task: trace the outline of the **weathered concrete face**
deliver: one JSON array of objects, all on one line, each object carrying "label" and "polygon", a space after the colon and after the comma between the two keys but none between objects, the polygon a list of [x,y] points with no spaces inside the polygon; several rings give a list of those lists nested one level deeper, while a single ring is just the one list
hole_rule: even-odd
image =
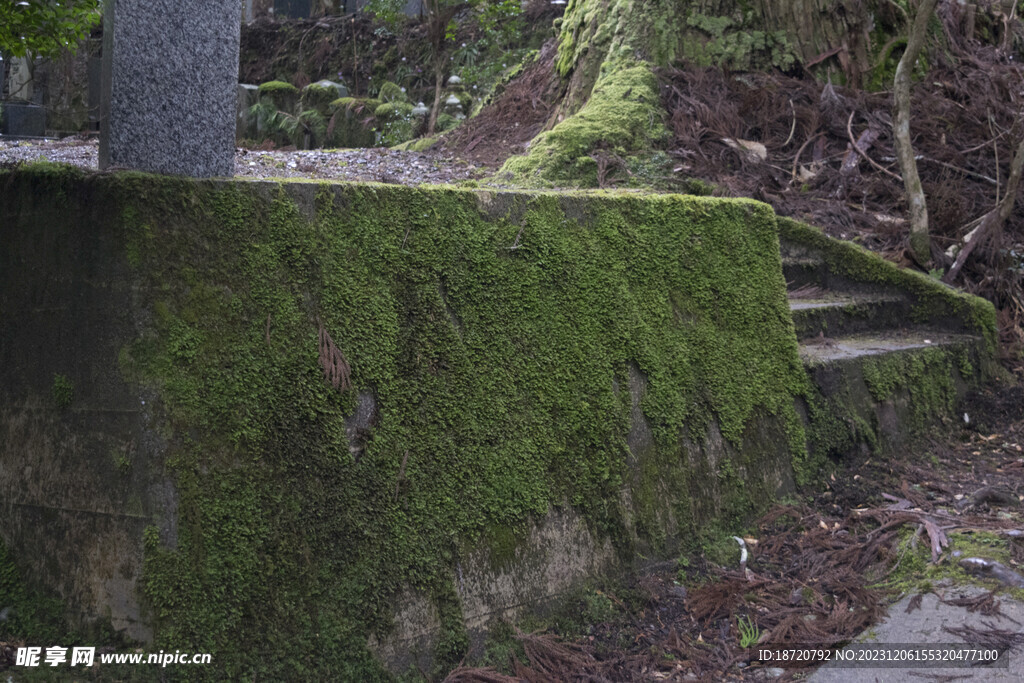
[{"label": "weathered concrete face", "polygon": [[[38,586],[45,586],[68,605],[68,620],[78,628],[102,617],[132,638],[147,640],[152,636],[151,625],[141,606],[139,587],[143,556],[140,541],[144,526],[157,525],[168,542],[175,543],[177,514],[175,489],[162,470],[166,443],[155,428],[160,410],[154,393],[124,380],[117,358],[125,339],[137,334],[137,325],[149,314],[140,312],[120,244],[106,231],[93,229],[101,206],[68,212],[66,201],[45,192],[25,191],[3,201],[7,210],[0,222],[0,310],[3,332],[0,342],[0,510],[5,520],[2,537],[15,561]],[[46,228],[14,239],[18,216],[34,215]]]},{"label": "weathered concrete face", "polygon": [[[932,420],[959,391],[948,372],[970,381],[983,353],[811,368],[818,392],[809,387],[787,301],[776,218],[767,207],[746,201],[606,193],[521,193],[345,184],[213,182],[125,173],[91,176],[46,164],[34,170],[0,171],[0,509],[0,537],[20,576],[64,600],[78,622],[104,617],[137,639],[174,633],[176,648],[213,652],[226,669],[247,670],[253,649],[281,653],[267,677],[285,678],[296,652],[317,651],[315,678],[372,679],[387,665],[395,672],[478,642],[491,624],[555,599],[583,581],[677,554],[683,546],[753,514],[780,492],[792,490],[805,439],[825,458],[857,445],[859,425],[894,432],[909,417]],[[341,389],[324,378],[322,329],[349,364],[351,388]],[[940,320],[950,304],[976,305],[922,279],[919,297]],[[929,396],[928,410],[904,410]]]},{"label": "weathered concrete face", "polygon": [[236,120],[238,59],[240,32],[238,0],[107,0],[105,9],[103,117],[100,150],[100,168],[120,167],[151,172],[199,177],[232,176]]}]

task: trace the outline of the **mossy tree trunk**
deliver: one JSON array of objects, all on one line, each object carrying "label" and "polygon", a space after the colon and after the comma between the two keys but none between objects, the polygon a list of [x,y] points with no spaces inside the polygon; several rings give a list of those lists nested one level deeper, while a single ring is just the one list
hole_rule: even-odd
[{"label": "mossy tree trunk", "polygon": [[[753,3],[735,0],[570,0],[559,26],[559,49],[555,67],[568,82],[566,94],[527,156],[511,159],[504,168],[526,184],[579,183],[581,164],[596,145],[610,148],[621,156],[641,151],[666,132],[661,124],[660,93],[655,79],[641,79],[630,86],[602,88],[602,84],[625,84],[616,72],[668,65],[678,60],[739,70],[812,67],[835,73],[836,78],[852,85],[861,85],[872,66],[871,26],[880,35],[903,32],[905,18],[889,0],[758,0]],[[627,111],[650,118],[638,147],[637,127],[624,121]],[[571,120],[581,116],[604,127],[604,135],[592,135],[588,126]],[[584,174],[584,185],[594,174]]]}]

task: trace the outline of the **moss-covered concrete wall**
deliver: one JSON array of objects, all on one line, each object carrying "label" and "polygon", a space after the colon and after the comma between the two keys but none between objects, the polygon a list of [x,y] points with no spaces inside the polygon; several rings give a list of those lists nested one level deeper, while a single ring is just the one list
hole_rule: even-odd
[{"label": "moss-covered concrete wall", "polygon": [[[0,502],[7,521],[0,529],[10,560],[31,589],[62,599],[80,623],[102,617],[161,648],[214,653],[213,678],[371,680],[410,663],[418,652],[441,668],[460,660],[475,630],[597,574],[675,552],[714,520],[728,526],[792,485],[791,457],[804,452],[804,433],[793,399],[807,388],[784,293],[775,216],[756,202],[674,196],[517,194],[390,186],[204,182],[123,173],[91,176],[47,166],[0,174]],[[323,356],[349,380],[335,386],[324,377]]]}]

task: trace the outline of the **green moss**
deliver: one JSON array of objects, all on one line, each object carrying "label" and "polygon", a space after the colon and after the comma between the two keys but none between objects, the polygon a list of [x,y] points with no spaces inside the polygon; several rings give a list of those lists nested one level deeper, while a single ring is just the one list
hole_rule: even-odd
[{"label": "green moss", "polygon": [[473,102],[474,102],[473,96],[464,90],[460,90],[453,93],[458,100],[462,108],[462,111],[469,115],[472,111]]},{"label": "green moss", "polygon": [[957,354],[955,361],[962,379],[968,381],[975,377],[976,370],[969,353],[963,351]]},{"label": "green moss", "polygon": [[401,87],[392,82],[388,81],[383,84],[379,90],[377,97],[380,101],[387,103],[408,103],[408,97]]},{"label": "green moss", "polygon": [[[991,532],[954,531],[948,534],[949,544],[937,563],[933,563],[927,536],[917,537],[912,529],[908,528],[902,531],[893,551],[899,563],[877,586],[903,593],[931,591],[935,583],[941,581],[951,581],[957,584],[976,584],[988,589],[1005,590],[1007,586],[993,579],[980,578],[965,571],[958,563],[961,558],[978,557],[999,562],[1007,566],[1012,566],[1011,550],[1007,538]],[[1019,600],[1024,595],[1024,591],[1013,589],[1010,593]]]},{"label": "green moss", "polygon": [[479,666],[492,667],[505,674],[513,674],[513,662],[527,663],[525,649],[521,641],[516,637],[517,633],[516,629],[512,624],[502,621],[489,626],[484,646],[484,652],[479,661]]},{"label": "green moss", "polygon": [[650,152],[651,144],[666,137],[658,86],[651,70],[653,65],[667,66],[676,55],[679,44],[678,15],[655,3],[642,3],[631,0],[579,0],[569,3],[559,27],[559,43],[555,66],[559,73],[570,78],[570,86],[559,108],[559,124],[535,138],[525,156],[509,159],[501,170],[516,182],[530,187],[559,186],[596,187],[599,163],[594,153],[609,149],[621,158]]},{"label": "green moss", "polygon": [[732,16],[710,16],[695,12],[686,16],[686,39],[681,41],[683,57],[699,66],[717,66],[733,70],[749,70],[774,67],[784,70],[792,69],[797,62],[792,44],[783,31],[767,32],[763,30],[763,20],[751,11],[741,11]]},{"label": "green moss", "polygon": [[28,639],[31,644],[62,642],[69,635],[65,619],[66,607],[60,600],[29,587],[22,573],[15,564],[4,542],[0,539],[0,610],[5,610],[5,618],[0,621],[0,640],[11,642]]},{"label": "green moss", "polygon": [[333,100],[330,105],[332,110],[340,110],[349,108],[360,102],[359,98],[349,96],[347,97],[343,97]]},{"label": "green moss", "polygon": [[438,142],[438,136],[428,136],[411,140],[405,142],[394,146],[395,149],[417,152],[426,151]]},{"label": "green moss", "polygon": [[259,102],[251,108],[251,112],[259,119],[264,119],[268,122],[272,122],[270,127],[278,144],[285,144],[288,135],[277,129],[280,117],[278,111],[290,116],[301,110],[299,106],[300,95],[298,89],[289,83],[281,81],[270,81],[259,86]]},{"label": "green moss", "polygon": [[413,108],[413,105],[403,102],[385,102],[377,107],[374,111],[375,116],[382,121],[399,119],[410,116]]},{"label": "green moss", "polygon": [[652,143],[665,137],[667,132],[663,125],[657,81],[648,63],[625,60],[620,62],[605,64],[588,101],[580,111],[534,139],[527,154],[510,158],[501,169],[501,173],[510,174],[520,185],[531,186],[554,184],[570,186],[596,186],[598,164],[592,155],[596,149],[606,148],[623,155],[650,147]]},{"label": "green moss", "polygon": [[[172,548],[154,528],[145,533],[143,590],[155,619],[156,647],[217,652],[216,668],[195,675],[219,679],[376,680],[385,676],[367,649],[367,640],[390,632],[394,597],[407,587],[430,594],[444,627],[437,653],[440,662],[457,662],[467,648],[456,579],[465,548],[489,545],[496,563],[510,563],[521,532],[556,508],[573,507],[601,542],[610,540],[625,562],[636,558],[623,488],[646,500],[635,531],[645,548],[667,544],[670,517],[684,535],[718,514],[733,522],[766,503],[772,491],[765,471],[786,469],[788,459],[764,452],[757,425],[773,424],[794,449],[803,445],[792,398],[806,387],[784,293],[775,218],[769,207],[750,201],[603,193],[518,195],[396,186],[223,183],[116,173],[71,185],[68,195],[88,206],[102,196],[139,284],[140,304],[153,312],[144,331],[119,356],[126,373],[158,394],[166,415],[168,466],[178,493],[178,535]],[[319,362],[319,324],[348,359],[353,387],[339,392],[325,381]],[[626,443],[634,403],[628,389],[633,367],[645,386],[636,404],[649,426],[652,444],[636,465]],[[378,411],[373,425],[354,445],[346,422],[365,395],[373,396]],[[686,443],[708,439],[720,426],[723,463],[692,462]]]},{"label": "green moss", "polygon": [[53,382],[51,388],[51,395],[56,405],[61,409],[65,409],[71,405],[74,397],[74,386],[71,380],[65,375],[55,373],[53,377]]},{"label": "green moss", "polygon": [[908,392],[912,412],[908,429],[920,429],[938,416],[950,414],[954,410],[957,393],[953,380],[953,359],[949,351],[939,348],[933,348],[908,353],[892,354],[866,360],[862,366],[865,381],[873,397],[879,402],[889,399],[899,390]]},{"label": "green moss", "polygon": [[270,95],[279,94],[286,94],[293,95],[298,94],[298,89],[290,83],[282,81],[270,81],[261,84],[258,89],[260,94],[266,94]]},{"label": "green moss", "polygon": [[587,58],[600,64],[604,60],[639,59],[649,60],[658,65],[667,65],[676,57],[679,41],[679,28],[671,20],[675,15],[657,4],[640,3],[629,0],[579,0],[568,5],[559,28],[559,43],[556,67],[561,75],[568,75]]},{"label": "green moss", "polygon": [[733,537],[741,537],[745,535],[741,527],[724,525],[720,523],[716,523],[702,530],[689,550],[694,551],[706,561],[718,566],[728,568],[738,568],[741,557],[741,547]]},{"label": "green moss", "polygon": [[923,273],[897,267],[858,245],[828,238],[818,229],[786,217],[778,217],[780,237],[785,240],[802,245],[820,252],[830,272],[838,276],[861,282],[896,287],[908,293],[914,299],[913,318],[916,323],[953,319],[957,320],[964,331],[984,337],[989,353],[994,354],[997,346],[997,329],[994,305],[985,299],[969,295],[946,286]]},{"label": "green moss", "polygon": [[300,101],[303,109],[315,109],[323,114],[327,112],[334,101],[338,99],[338,88],[329,85],[323,86],[315,84],[311,84],[302,89]]}]

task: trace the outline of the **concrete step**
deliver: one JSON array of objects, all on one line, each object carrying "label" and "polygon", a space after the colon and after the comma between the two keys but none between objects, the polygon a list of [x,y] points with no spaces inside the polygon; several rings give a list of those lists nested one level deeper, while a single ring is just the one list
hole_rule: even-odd
[{"label": "concrete step", "polygon": [[824,286],[828,279],[828,269],[826,263],[821,258],[782,255],[783,274],[788,288],[793,289],[809,285]]},{"label": "concrete step", "polygon": [[812,459],[824,457],[842,457],[859,452],[863,454],[890,450],[905,442],[909,435],[923,433],[941,420],[956,419],[956,405],[968,389],[992,376],[992,359],[985,340],[979,336],[915,330],[909,332],[853,335],[800,342],[799,353],[814,388],[805,410],[809,449]]},{"label": "concrete step", "polygon": [[833,291],[866,295],[879,294],[892,294],[900,290],[875,282],[861,281],[832,272],[825,261],[815,256],[782,256],[783,274],[789,291],[810,287],[818,287]]},{"label": "concrete step", "polygon": [[790,296],[789,304],[798,340],[811,339],[815,337],[838,337],[867,332],[873,332],[902,328],[911,319],[912,305],[907,297],[890,295],[843,294],[828,291],[810,292],[810,296]]},{"label": "concrete step", "polygon": [[954,334],[936,331],[911,330],[907,331],[866,334],[856,334],[833,337],[822,337],[801,341],[799,345],[800,356],[806,366],[811,368],[836,362],[862,359],[889,354],[911,352],[932,349],[956,350],[971,348],[985,344],[982,338],[970,335]]}]

